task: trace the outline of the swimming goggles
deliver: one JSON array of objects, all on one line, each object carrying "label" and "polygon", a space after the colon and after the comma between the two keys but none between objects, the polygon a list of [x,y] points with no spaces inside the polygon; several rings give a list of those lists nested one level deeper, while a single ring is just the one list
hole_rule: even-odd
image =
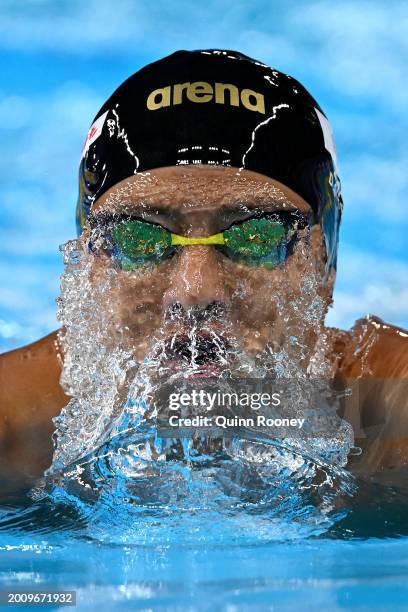
[{"label": "swimming goggles", "polygon": [[[91,223],[97,235],[102,236],[102,249],[109,254],[122,270],[131,271],[155,264],[157,265],[170,258],[182,247],[193,245],[211,245],[233,260],[249,266],[261,266],[270,269],[284,262],[293,251],[293,247],[298,238],[298,231],[309,225],[309,219],[298,212],[279,212],[263,214],[231,225],[228,229],[207,237],[187,237],[173,233],[160,225],[131,217],[112,216],[108,217],[101,215],[95,217]],[[101,249],[100,241],[93,239],[92,234],[88,246],[90,251],[96,253]]]}]

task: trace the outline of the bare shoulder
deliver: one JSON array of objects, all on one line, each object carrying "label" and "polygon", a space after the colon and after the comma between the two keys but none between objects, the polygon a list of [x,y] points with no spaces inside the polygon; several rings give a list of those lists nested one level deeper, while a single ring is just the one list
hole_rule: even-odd
[{"label": "bare shoulder", "polygon": [[4,472],[8,470],[15,476],[26,477],[40,474],[49,463],[52,450],[52,442],[51,435],[54,429],[52,420],[69,400],[59,383],[62,365],[56,341],[57,331],[39,340],[21,348],[0,355],[0,457],[1,461],[0,478],[4,479],[8,475]]},{"label": "bare shoulder", "polygon": [[373,473],[385,475],[389,479],[397,469],[408,469],[408,332],[400,327],[388,324],[376,316],[368,316],[358,320],[349,331],[334,330],[334,353],[338,363],[337,376],[350,380],[358,379],[358,394],[359,402],[358,411],[353,418],[357,444],[363,451],[361,455],[352,459],[350,468],[361,474]]},{"label": "bare shoulder", "polygon": [[57,330],[37,341],[17,349],[4,353],[0,355],[0,392],[3,406],[11,403],[15,406],[25,397],[29,397],[31,401],[36,401],[45,394],[49,398],[56,393],[60,396],[62,391],[59,385],[62,363],[57,344]]},{"label": "bare shoulder", "polygon": [[25,360],[34,360],[43,359],[56,353],[58,344],[57,339],[58,330],[57,330],[34,342],[19,348],[6,352],[0,354],[0,364],[4,367],[5,364],[11,363],[16,364]]},{"label": "bare shoulder", "polygon": [[378,317],[369,315],[356,321],[350,331],[335,330],[336,335],[335,348],[338,359],[338,372],[342,377],[349,378],[404,379],[408,379],[408,331],[400,327],[389,324]]}]

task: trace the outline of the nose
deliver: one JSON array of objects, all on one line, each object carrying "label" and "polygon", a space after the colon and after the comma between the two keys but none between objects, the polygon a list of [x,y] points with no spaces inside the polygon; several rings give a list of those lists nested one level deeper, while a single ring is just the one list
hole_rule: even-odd
[{"label": "nose", "polygon": [[212,246],[202,245],[190,245],[183,248],[176,256],[175,264],[171,274],[169,286],[163,297],[163,305],[165,310],[179,303],[187,310],[196,307],[205,308],[214,302],[227,306],[229,302],[226,280],[221,261],[221,256]]}]

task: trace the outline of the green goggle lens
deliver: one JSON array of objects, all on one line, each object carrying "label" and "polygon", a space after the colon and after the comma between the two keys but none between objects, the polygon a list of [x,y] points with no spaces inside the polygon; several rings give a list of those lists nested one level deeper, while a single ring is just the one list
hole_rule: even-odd
[{"label": "green goggle lens", "polygon": [[264,257],[268,255],[277,248],[285,236],[285,226],[280,222],[274,221],[264,218],[259,219],[251,219],[239,225],[234,225],[224,232],[224,241],[227,248],[238,255],[251,258]]},{"label": "green goggle lens", "polygon": [[122,269],[127,270],[131,270],[149,263],[160,262],[170,254],[172,241],[170,232],[160,226],[138,220],[122,221],[115,225],[110,232],[110,238],[112,254],[119,263]]},{"label": "green goggle lens", "polygon": [[129,271],[151,264],[158,264],[169,258],[179,246],[186,246],[192,244],[210,244],[218,248],[231,259],[253,266],[273,267],[284,262],[290,253],[289,247],[298,228],[297,221],[288,224],[276,216],[268,218],[253,218],[232,226],[223,232],[204,238],[189,238],[173,234],[161,226],[135,219],[128,219],[113,223],[106,233],[109,253],[119,264],[122,269]]}]

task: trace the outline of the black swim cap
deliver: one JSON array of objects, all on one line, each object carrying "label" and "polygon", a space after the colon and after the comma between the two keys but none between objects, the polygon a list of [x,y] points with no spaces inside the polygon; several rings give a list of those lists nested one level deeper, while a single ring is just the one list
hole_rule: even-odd
[{"label": "black swim cap", "polygon": [[222,50],[197,50],[176,52],[139,70],[122,84],[100,109],[88,133],[81,159],[79,175],[79,198],[77,208],[77,230],[81,232],[94,201],[115,184],[139,172],[161,167],[188,164],[226,165],[258,172],[281,182],[303,197],[311,206],[325,236],[328,269],[336,264],[338,233],[342,208],[340,182],[336,170],[335,150],[330,125],[320,106],[297,80],[238,52]]}]

